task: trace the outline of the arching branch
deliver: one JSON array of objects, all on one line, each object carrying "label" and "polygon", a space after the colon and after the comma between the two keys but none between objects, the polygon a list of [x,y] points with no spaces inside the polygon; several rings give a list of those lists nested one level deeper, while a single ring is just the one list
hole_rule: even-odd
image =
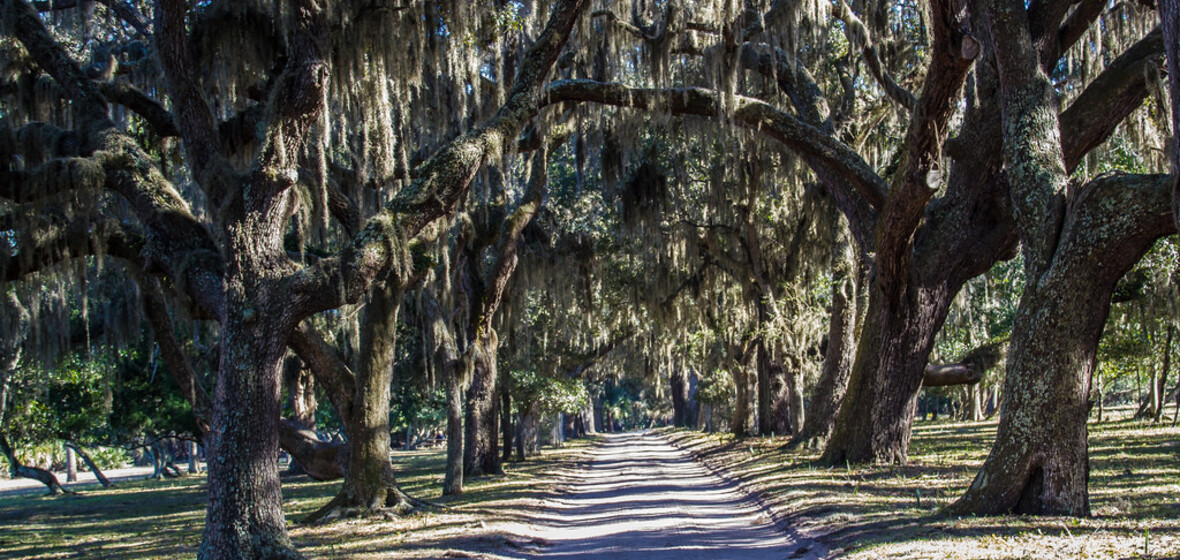
[{"label": "arching branch", "polygon": [[[735,95],[734,121],[741,126],[758,131],[778,140],[791,149],[816,158],[840,173],[873,208],[883,205],[887,185],[856,152],[812,126],[757,99]],[[565,102],[590,102],[655,111],[664,111],[674,115],[717,117],[721,115],[721,94],[713,90],[701,88],[630,88],[620,84],[598,82],[590,80],[561,80],[546,87],[545,104]]]},{"label": "arching branch", "polygon": [[195,370],[176,337],[172,321],[168,313],[163,291],[157,278],[136,271],[133,275],[139,287],[143,311],[150,325],[162,359],[181,392],[192,408],[200,435],[208,432],[213,408],[212,399],[198,381]]}]

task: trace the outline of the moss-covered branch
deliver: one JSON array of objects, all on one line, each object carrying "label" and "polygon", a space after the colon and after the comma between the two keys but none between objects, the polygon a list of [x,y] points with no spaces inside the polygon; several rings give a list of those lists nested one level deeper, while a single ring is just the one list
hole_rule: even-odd
[{"label": "moss-covered branch", "polygon": [[288,279],[289,292],[297,295],[298,314],[303,316],[358,300],[378,278],[393,270],[405,277],[410,266],[407,240],[415,236],[430,223],[453,212],[460,200],[465,196],[476,173],[488,158],[496,157],[513,148],[518,134],[539,109],[540,91],[566,42],[583,8],[583,0],[562,0],[554,6],[546,28],[529,48],[520,66],[505,104],[487,121],[472,131],[448,143],[415,171],[415,180],[384,207],[383,211],[369,220],[347,248],[338,256],[326,259],[299,271]]},{"label": "moss-covered branch", "polygon": [[[837,172],[854,186],[859,194],[869,201],[881,201],[888,186],[855,151],[809,124],[760,100],[736,95],[733,119],[740,126],[758,131],[779,141],[789,148],[802,154],[814,157]],[[589,80],[562,80],[550,84],[546,89],[544,103],[551,104],[565,102],[589,102],[654,111],[663,111],[676,115],[719,117],[722,113],[721,94],[714,90],[693,87],[683,88],[631,88],[621,84],[600,82]]]}]

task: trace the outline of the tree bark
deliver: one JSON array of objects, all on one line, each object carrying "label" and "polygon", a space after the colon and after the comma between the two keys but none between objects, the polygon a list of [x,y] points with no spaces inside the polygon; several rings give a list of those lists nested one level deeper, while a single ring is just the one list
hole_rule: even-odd
[{"label": "tree bark", "polygon": [[674,368],[669,377],[673,410],[673,425],[677,427],[690,427],[693,416],[690,395],[690,385],[688,377],[688,371],[682,368]]},{"label": "tree bark", "polygon": [[246,295],[246,284],[258,289],[258,282],[241,282],[227,290],[221,322],[221,355],[211,428],[207,444],[212,459],[208,465],[208,506],[203,540],[198,556],[205,560],[228,558],[300,558],[289,539],[283,514],[278,467],[281,377],[280,364],[286,349],[286,338],[276,313],[254,306],[275,301],[271,294]]},{"label": "tree bark", "polygon": [[407,495],[398,487],[390,456],[391,444],[389,421],[390,396],[399,308],[403,292],[403,279],[392,277],[372,290],[361,321],[359,365],[351,407],[339,413],[348,437],[347,450],[348,460],[341,489],[335,497],[308,518],[309,523],[348,517],[386,514],[393,515],[403,514],[424,503]]},{"label": "tree bark", "polygon": [[93,460],[89,454],[83,448],[72,443],[67,443],[67,449],[74,450],[86,466],[94,475],[99,483],[105,488],[109,488],[114,485],[105,475]]},{"label": "tree bark", "polygon": [[926,288],[911,287],[905,296],[888,296],[882,289],[883,283],[879,281],[871,287],[869,307],[858,343],[856,358],[840,413],[830,440],[820,460],[826,464],[841,465],[847,462],[905,463],[922,375],[937,332],[941,326],[954,296],[942,287]]},{"label": "tree bark", "polygon": [[735,349],[736,358],[732,362],[732,372],[736,393],[735,405],[731,422],[731,433],[740,438],[750,435],[751,420],[750,399],[750,389],[751,374],[749,364],[751,356],[750,347],[748,343],[746,348]]},{"label": "tree bark", "polygon": [[[763,338],[759,337],[756,343],[752,363],[754,369],[757,434],[763,436],[769,436],[775,432],[776,427],[775,423],[776,417],[773,405],[776,388],[772,380],[773,374],[770,353]],[[759,328],[763,324],[762,311],[759,311]]]},{"label": "tree bark", "polygon": [[443,491],[443,495],[460,495],[463,490],[463,442],[464,438],[463,417],[463,395],[464,391],[462,381],[453,371],[446,380],[447,403],[447,456]]},{"label": "tree bark", "polygon": [[[1169,143],[1171,164],[1172,186],[1172,201],[1175,219],[1180,229],[1180,79],[1176,79],[1180,74],[1180,0],[1158,0],[1158,5],[1167,61],[1167,67],[1172,126],[1172,137]],[[1178,407],[1177,416],[1180,416],[1180,396],[1178,396]]]},{"label": "tree bark", "polygon": [[478,338],[474,341],[472,359],[474,368],[466,405],[465,421],[464,472],[467,477],[502,474],[499,440],[499,400],[496,352],[498,340],[494,332],[489,330],[484,337]]},{"label": "tree bark", "polygon": [[1175,231],[1168,179],[1156,176],[1102,176],[1075,190],[1071,190],[1060,137],[1056,94],[1040,62],[1030,34],[1025,6],[1018,0],[995,0],[986,9],[988,39],[997,61],[1002,87],[1005,162],[1011,178],[1011,196],[1021,235],[1026,281],[1011,335],[1000,423],[991,453],[966,493],[948,509],[952,514],[995,514],[1007,512],[1080,516],[1089,515],[1087,427],[1090,387],[1098,342],[1109,311],[1110,299],[1118,279],[1136,263],[1158,237]]},{"label": "tree bark", "polygon": [[76,464],[77,460],[73,448],[67,445],[65,448],[66,452],[66,464],[67,482],[77,482],[77,466]]}]

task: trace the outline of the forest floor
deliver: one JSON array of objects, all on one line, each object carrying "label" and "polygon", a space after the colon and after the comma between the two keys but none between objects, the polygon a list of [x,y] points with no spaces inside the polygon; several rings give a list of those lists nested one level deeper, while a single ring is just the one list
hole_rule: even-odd
[{"label": "forest floor", "polygon": [[[705,535],[704,545],[674,554],[672,558],[763,558],[753,554],[764,550],[774,558],[804,558],[815,553],[863,560],[872,558],[1007,559],[1037,558],[1180,559],[1180,429],[1127,421],[1091,424],[1091,497],[1094,516],[1088,519],[1012,517],[951,518],[939,512],[964,491],[990,447],[995,421],[969,423],[917,422],[908,466],[900,467],[819,467],[816,450],[783,451],[784,438],[733,438],[725,435],[666,429],[649,436],[619,435],[570,442],[530,460],[506,465],[507,475],[473,480],[462,496],[439,498],[445,457],[442,449],[394,453],[402,485],[413,495],[440,502],[445,507],[391,520],[354,520],[307,526],[298,522],[332,497],[340,482],[314,482],[304,476],[283,478],[284,506],[294,543],[310,558],[570,558],[601,553],[603,558],[621,558],[618,548],[643,549],[642,559],[655,560],[654,552],[672,539],[634,531],[638,528],[673,531],[676,542]],[[55,497],[4,494],[0,499],[0,559],[103,558],[142,559],[193,557],[200,541],[205,506],[204,475],[176,479],[123,481],[116,488]],[[726,541],[751,555],[727,555],[715,546]],[[732,532],[724,520],[731,518],[751,532]],[[707,472],[686,458],[691,454],[713,472]],[[630,538],[632,542],[610,544],[610,538]],[[668,507],[680,518],[669,521]]]},{"label": "forest floor", "polygon": [[1091,490],[1092,518],[996,516],[959,518],[947,516],[940,511],[965,491],[988,452],[995,434],[996,422],[916,422],[910,453],[910,465],[830,468],[817,465],[819,450],[783,450],[784,438],[738,438],[684,430],[665,430],[664,435],[714,470],[761,500],[779,522],[788,524],[802,536],[820,541],[838,557],[862,560],[879,558],[902,559],[1180,559],[1180,429],[1129,420],[1090,424]]}]

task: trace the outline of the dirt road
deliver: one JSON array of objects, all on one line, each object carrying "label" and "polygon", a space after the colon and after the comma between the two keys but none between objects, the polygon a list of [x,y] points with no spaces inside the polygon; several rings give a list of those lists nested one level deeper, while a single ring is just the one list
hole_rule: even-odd
[{"label": "dirt road", "polygon": [[609,434],[604,444],[593,450],[587,466],[564,474],[567,492],[550,499],[534,521],[518,533],[529,542],[527,557],[550,560],[580,559],[643,560],[770,560],[819,558],[814,543],[794,541],[784,527],[776,527],[759,505],[733,485],[726,482],[660,437],[652,433]]}]

